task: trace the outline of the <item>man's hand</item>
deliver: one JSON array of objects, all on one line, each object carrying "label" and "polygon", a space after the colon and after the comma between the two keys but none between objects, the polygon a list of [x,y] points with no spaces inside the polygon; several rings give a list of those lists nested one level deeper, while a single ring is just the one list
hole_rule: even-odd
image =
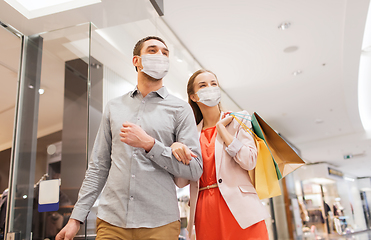
[{"label": "man's hand", "polygon": [[139,126],[135,124],[126,121],[122,126],[120,134],[121,138],[120,140],[125,143],[133,147],[137,147],[142,148],[147,152],[149,152],[152,148],[155,142],[155,139],[150,136]]},{"label": "man's hand", "polygon": [[178,142],[174,142],[171,146],[172,150],[172,152],[175,157],[179,162],[183,162],[184,164],[189,165],[189,163],[192,159],[192,157],[197,157],[187,146],[183,144]]},{"label": "man's hand", "polygon": [[57,235],[55,239],[58,240],[72,240],[80,229],[80,222],[77,220],[73,219],[69,219],[68,223],[66,225]]}]

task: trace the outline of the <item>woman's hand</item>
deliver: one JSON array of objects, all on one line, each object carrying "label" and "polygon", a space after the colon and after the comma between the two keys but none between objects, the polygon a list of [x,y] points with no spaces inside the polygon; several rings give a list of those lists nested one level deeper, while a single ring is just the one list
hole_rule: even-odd
[{"label": "woman's hand", "polygon": [[222,119],[217,123],[217,125],[220,124],[222,124],[224,127],[231,123],[232,119],[233,121],[233,116],[229,115],[229,116]]},{"label": "woman's hand", "polygon": [[216,125],[217,131],[218,133],[221,137],[224,143],[228,146],[232,143],[233,139],[233,136],[227,131],[225,127],[232,122],[233,118],[233,116],[229,116],[220,120]]},{"label": "woman's hand", "polygon": [[183,162],[184,164],[189,165],[189,164],[192,159],[192,157],[197,157],[187,146],[179,142],[175,142],[171,145],[172,153],[179,162]]}]

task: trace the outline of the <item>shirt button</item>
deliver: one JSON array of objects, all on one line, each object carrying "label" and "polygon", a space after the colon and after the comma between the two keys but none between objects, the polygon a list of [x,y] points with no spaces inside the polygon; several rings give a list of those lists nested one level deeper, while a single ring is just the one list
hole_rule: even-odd
[{"label": "shirt button", "polygon": [[137,120],[141,120],[140,119],[138,116]]},{"label": "shirt button", "polygon": [[130,196],[130,197],[131,202],[134,198],[133,196]]},{"label": "shirt button", "polygon": [[142,103],[143,105],[145,102],[145,100],[143,100]]},{"label": "shirt button", "polygon": [[164,169],[168,169],[168,167],[166,166],[164,166]]},{"label": "shirt button", "polygon": [[221,183],[222,183],[222,179],[219,179],[218,182]]},{"label": "shirt button", "polygon": [[153,155],[151,155],[150,158],[153,159]]},{"label": "shirt button", "polygon": [[136,175],[132,174],[132,178],[135,178],[135,176]]}]

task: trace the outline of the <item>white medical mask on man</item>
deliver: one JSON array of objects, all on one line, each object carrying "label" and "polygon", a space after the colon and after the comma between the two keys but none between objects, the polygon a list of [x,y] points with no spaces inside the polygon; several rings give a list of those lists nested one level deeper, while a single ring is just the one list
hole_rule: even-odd
[{"label": "white medical mask on man", "polygon": [[221,92],[219,87],[206,87],[201,89],[196,93],[199,98],[198,102],[200,102],[210,107],[212,107],[218,105],[220,101],[221,97]]},{"label": "white medical mask on man", "polygon": [[141,71],[153,78],[158,80],[163,78],[167,74],[169,67],[169,59],[167,56],[156,54],[147,54],[141,56],[143,69],[141,69]]}]

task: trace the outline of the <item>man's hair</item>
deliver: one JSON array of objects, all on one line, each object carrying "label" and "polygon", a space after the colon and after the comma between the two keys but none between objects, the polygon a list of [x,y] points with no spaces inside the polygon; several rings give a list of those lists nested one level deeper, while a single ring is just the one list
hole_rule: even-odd
[{"label": "man's hair", "polygon": [[153,39],[157,40],[161,42],[166,46],[167,46],[164,40],[159,37],[155,36],[148,36],[138,41],[135,46],[133,52],[133,56],[140,56],[141,51],[143,46],[143,43],[149,40]]}]

